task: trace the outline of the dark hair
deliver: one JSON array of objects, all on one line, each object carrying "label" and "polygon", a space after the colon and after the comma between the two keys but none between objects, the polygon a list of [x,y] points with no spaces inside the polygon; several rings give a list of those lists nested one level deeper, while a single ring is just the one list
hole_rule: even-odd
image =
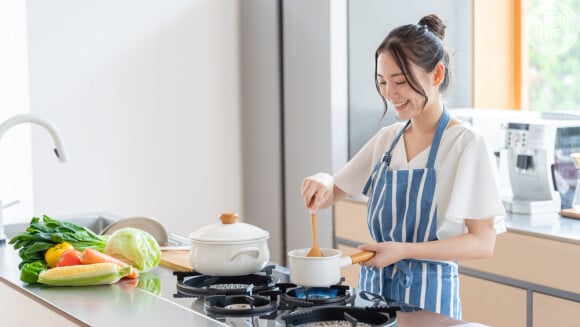
[{"label": "dark hair", "polygon": [[[446,26],[440,18],[435,13],[424,17],[416,24],[403,25],[392,30],[378,47],[375,53],[375,85],[380,94],[379,85],[377,79],[377,61],[380,53],[388,51],[392,56],[412,89],[416,92],[422,95],[425,99],[425,106],[428,101],[428,97],[418,81],[410,66],[411,62],[419,66],[429,73],[433,71],[438,63],[442,62],[445,68],[445,73],[443,81],[439,87],[440,92],[444,92],[448,87],[450,78],[449,65],[449,55],[444,43],[445,30]],[[387,111],[387,102],[381,95],[381,98],[385,106],[383,117]]]}]

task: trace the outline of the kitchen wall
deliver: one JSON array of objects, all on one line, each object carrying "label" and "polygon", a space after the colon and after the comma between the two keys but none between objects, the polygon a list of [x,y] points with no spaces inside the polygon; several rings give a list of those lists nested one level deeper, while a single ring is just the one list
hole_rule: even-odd
[{"label": "kitchen wall", "polygon": [[278,1],[264,0],[241,0],[240,5],[240,62],[241,76],[240,85],[242,137],[242,167],[243,171],[242,194],[244,213],[247,221],[267,230],[270,234],[269,248],[272,261],[282,263],[285,258],[285,242],[286,236],[284,222],[283,186],[284,184],[283,171],[282,110],[281,54],[280,47],[280,7]]},{"label": "kitchen wall", "polygon": [[125,217],[142,215],[159,218],[170,230],[185,234],[217,220],[222,211],[243,212],[241,192],[241,153],[238,16],[238,0],[178,0],[167,2],[148,0],[106,0],[94,2],[67,0],[46,1],[29,0],[27,13],[30,62],[30,112],[49,118],[61,128],[71,160],[64,164],[44,158],[44,151],[52,148],[52,141],[38,129],[32,131],[32,155],[34,186],[34,213],[57,216],[102,211]]},{"label": "kitchen wall", "polygon": [[[0,1],[0,123],[17,114],[27,113],[29,109],[28,51],[26,17],[26,1]],[[0,198],[5,206],[17,200],[18,204],[10,206],[4,210],[6,220],[11,217],[28,217],[32,214],[33,198],[32,188],[30,140],[30,125],[20,125],[12,128],[3,135],[0,141]],[[45,155],[54,158],[54,154],[48,153],[50,149]]]}]

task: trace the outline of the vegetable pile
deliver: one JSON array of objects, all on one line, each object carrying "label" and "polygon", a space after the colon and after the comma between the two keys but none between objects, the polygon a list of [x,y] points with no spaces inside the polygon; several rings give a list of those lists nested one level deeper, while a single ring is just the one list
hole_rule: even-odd
[{"label": "vegetable pile", "polygon": [[103,236],[97,234],[87,228],[71,223],[57,220],[44,215],[41,222],[39,217],[34,217],[25,231],[14,236],[9,243],[13,245],[14,249],[19,250],[19,255],[22,261],[19,265],[20,270],[25,264],[40,261],[45,261],[45,254],[47,250],[60,243],[67,242],[75,249],[80,250],[87,248],[92,248],[102,252],[107,244],[107,239]]},{"label": "vegetable pile", "polygon": [[34,217],[25,231],[18,234],[9,241],[19,253],[21,260],[19,264],[20,274],[20,279],[24,282],[31,284],[39,283],[57,286],[75,286],[109,284],[116,283],[122,278],[138,279],[139,275],[139,270],[146,271],[154,268],[159,264],[161,253],[159,246],[151,234],[141,230],[132,228],[121,229],[112,234],[110,238],[99,235],[84,227],[71,223],[57,220],[44,215],[42,219]]}]

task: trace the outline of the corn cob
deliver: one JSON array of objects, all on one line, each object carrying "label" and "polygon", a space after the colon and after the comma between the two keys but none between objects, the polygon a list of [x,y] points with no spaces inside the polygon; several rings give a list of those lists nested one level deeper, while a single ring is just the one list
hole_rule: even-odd
[{"label": "corn cob", "polygon": [[58,267],[42,271],[38,277],[38,282],[44,284],[56,286],[84,286],[93,285],[112,284],[117,282],[123,277],[128,275],[131,270],[131,266],[121,267],[114,263],[97,263],[93,264],[78,265]]}]

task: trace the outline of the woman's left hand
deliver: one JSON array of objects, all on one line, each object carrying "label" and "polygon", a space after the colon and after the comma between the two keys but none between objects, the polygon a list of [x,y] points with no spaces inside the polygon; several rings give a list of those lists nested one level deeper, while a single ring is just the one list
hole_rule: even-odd
[{"label": "woman's left hand", "polygon": [[405,243],[388,241],[390,242],[384,242],[372,244],[364,244],[358,247],[359,250],[368,251],[375,251],[375,256],[367,261],[359,263],[364,266],[372,266],[381,268],[389,265],[406,258],[405,251]]}]

